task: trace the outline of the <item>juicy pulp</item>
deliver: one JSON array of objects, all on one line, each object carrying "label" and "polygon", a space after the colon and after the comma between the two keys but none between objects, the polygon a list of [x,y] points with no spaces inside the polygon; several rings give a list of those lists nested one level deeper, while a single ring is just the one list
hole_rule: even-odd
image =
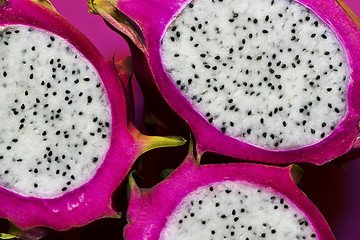
[{"label": "juicy pulp", "polygon": [[87,59],[71,45],[62,38],[44,30],[22,25],[9,25],[1,27],[0,50],[0,68],[2,81],[0,87],[1,114],[0,123],[0,182],[3,187],[24,196],[33,196],[45,198],[57,197],[82,185],[92,178],[103,161],[110,145],[110,134],[111,112],[106,93],[97,71]]},{"label": "juicy pulp", "polygon": [[331,28],[310,10],[296,2],[285,0],[248,0],[240,1],[196,0],[187,5],[169,26],[163,36],[161,52],[164,67],[174,83],[182,93],[207,121],[226,134],[253,145],[269,149],[296,149],[317,143],[332,133],[347,112],[347,93],[350,77],[350,70],[346,53],[340,40],[336,37]]},{"label": "juicy pulp", "polygon": [[206,239],[262,239],[318,239],[315,230],[308,220],[306,215],[284,196],[273,190],[242,181],[223,181],[200,187],[192,192],[182,199],[175,209],[171,216],[168,217],[166,224],[160,235],[160,240],[167,240]]}]

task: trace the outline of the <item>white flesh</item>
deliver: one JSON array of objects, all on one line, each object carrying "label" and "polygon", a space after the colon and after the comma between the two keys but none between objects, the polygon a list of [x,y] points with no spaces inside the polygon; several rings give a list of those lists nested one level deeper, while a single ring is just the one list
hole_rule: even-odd
[{"label": "white flesh", "polygon": [[281,240],[312,239],[318,239],[316,232],[303,212],[285,197],[271,189],[267,189],[250,183],[238,181],[226,181],[200,187],[183,198],[176,208],[172,215],[168,217],[166,224],[160,235],[160,240],[218,240],[222,239],[237,240],[256,240],[260,239]]},{"label": "white flesh", "polygon": [[44,198],[51,198],[56,197],[81,186],[92,178],[103,161],[110,145],[111,112],[106,93],[96,70],[88,60],[64,39],[43,30],[21,25],[1,27],[0,47],[0,185],[9,190],[25,196],[32,196]]},{"label": "white flesh", "polygon": [[330,28],[312,12],[300,4],[286,0],[195,0],[183,10],[166,31],[163,37],[161,51],[164,67],[180,91],[208,121],[226,134],[253,145],[268,149],[295,149],[319,142],[328,136],[343,118],[347,110],[347,90],[350,78],[350,72],[346,54],[341,43]]}]

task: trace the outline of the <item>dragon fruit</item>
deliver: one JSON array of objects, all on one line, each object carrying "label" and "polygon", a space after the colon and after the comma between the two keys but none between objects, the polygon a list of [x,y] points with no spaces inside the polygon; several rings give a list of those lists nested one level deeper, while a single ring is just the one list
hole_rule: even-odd
[{"label": "dragon fruit", "polygon": [[154,92],[159,92],[173,110],[188,123],[197,140],[197,149],[200,154],[208,151],[247,160],[280,164],[292,162],[309,162],[320,165],[345,153],[359,144],[359,58],[360,32],[356,23],[358,19],[341,0],[316,0],[203,0],[159,1],[123,0],[89,0],[90,10],[99,14],[116,30],[126,36],[131,46],[136,76],[143,88],[146,100],[152,105],[156,100]]},{"label": "dragon fruit", "polygon": [[19,228],[25,230],[40,226],[60,230],[83,225],[100,218],[119,216],[111,201],[113,193],[125,178],[136,158],[142,153],[155,147],[180,145],[184,143],[182,138],[153,137],[142,135],[132,124],[132,111],[130,89],[128,81],[131,75],[131,63],[129,57],[116,64],[118,73],[112,60],[105,60],[90,42],[86,38],[55,11],[48,1],[7,0],[0,3],[0,72],[1,77],[0,96],[1,100],[0,175],[0,217],[8,219]]},{"label": "dragon fruit", "polygon": [[294,183],[300,180],[301,169],[295,165],[287,167],[279,167],[248,163],[215,164],[199,165],[192,156],[188,156],[182,165],[169,175],[168,178],[151,189],[140,189],[136,184],[133,178],[130,179],[130,198],[127,216],[128,222],[124,230],[124,239],[139,240],[146,239],[150,240],[215,239],[320,239],[328,240],[335,239],[327,223],[319,211]]}]

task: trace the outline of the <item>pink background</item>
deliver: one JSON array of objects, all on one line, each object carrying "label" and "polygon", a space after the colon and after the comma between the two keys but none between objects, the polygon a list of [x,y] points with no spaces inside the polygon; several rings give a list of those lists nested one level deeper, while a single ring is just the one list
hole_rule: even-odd
[{"label": "pink background", "polygon": [[[345,165],[339,161],[334,161],[321,167],[317,167],[309,165],[302,165],[305,171],[301,187],[308,196],[318,207],[328,221],[335,235],[338,240],[360,240],[360,159],[357,159]],[[119,57],[129,55],[129,51],[126,42],[118,35],[112,32],[103,22],[99,16],[91,15],[87,12],[86,0],[74,0],[70,1],[64,0],[51,0],[60,13],[64,16],[78,28],[93,42],[106,58],[111,58],[115,54]],[[359,17],[360,15],[360,0],[344,0]]]}]

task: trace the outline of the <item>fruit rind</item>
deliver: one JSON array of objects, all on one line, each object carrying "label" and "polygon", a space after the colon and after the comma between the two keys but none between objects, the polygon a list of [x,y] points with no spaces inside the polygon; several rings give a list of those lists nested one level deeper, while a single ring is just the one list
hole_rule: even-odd
[{"label": "fruit rind", "polygon": [[127,215],[128,223],[124,230],[124,238],[130,240],[145,239],[152,240],[159,239],[160,233],[166,222],[167,217],[170,216],[176,207],[185,196],[199,187],[222,181],[244,181],[265,187],[273,190],[285,196],[294,204],[307,215],[311,222],[314,226],[320,239],[328,240],[335,239],[327,223],[319,211],[296,185],[293,176],[294,172],[298,172],[299,168],[295,165],[284,167],[278,167],[247,163],[216,164],[212,165],[199,165],[190,154],[183,163],[162,182],[151,189],[141,189],[137,187],[134,179],[130,180],[130,194],[129,207]]},{"label": "fruit rind", "polygon": [[7,190],[3,188],[0,189],[0,204],[4,207],[0,208],[0,217],[7,218],[19,228],[24,230],[40,226],[44,226],[58,230],[66,230],[72,227],[81,226],[100,218],[109,217],[114,217],[118,215],[111,202],[112,194],[125,177],[136,158],[141,152],[141,146],[130,133],[127,129],[127,118],[125,98],[118,75],[112,61],[104,59],[101,55],[82,33],[77,30],[61,16],[52,10],[31,1],[11,0],[0,6],[0,25],[8,25],[19,24],[31,26],[49,31],[65,39],[71,44],[92,63],[98,72],[104,84],[108,98],[111,104],[112,120],[112,133],[110,146],[104,162],[92,179],[82,186],[59,197],[51,199],[44,199],[33,197],[24,197],[19,194]]},{"label": "fruit rind", "polygon": [[[350,12],[343,2],[334,0],[328,1],[299,0],[297,1],[315,12],[337,35],[346,50],[351,70],[351,80],[347,96],[348,102],[348,109],[346,115],[331,134],[321,142],[296,149],[282,150],[266,150],[237,140],[224,134],[219,130],[210,125],[178,91],[163,68],[159,51],[163,34],[167,27],[173,20],[186,6],[190,1],[178,1],[154,2],[133,0],[129,1],[118,0],[112,2],[115,9],[132,21],[132,29],[137,29],[146,49],[131,47],[136,75],[144,89],[145,100],[152,101],[151,97],[156,91],[160,92],[172,109],[188,122],[197,140],[197,149],[200,154],[207,152],[213,152],[251,161],[281,164],[293,162],[308,162],[320,165],[342,155],[351,149],[360,132],[358,124],[360,117],[360,103],[358,97],[360,93],[359,81],[360,65],[359,51],[360,39],[360,32],[356,16]],[[144,16],[143,11],[153,13]],[[121,29],[117,29],[116,25],[111,26],[121,32]]]}]

